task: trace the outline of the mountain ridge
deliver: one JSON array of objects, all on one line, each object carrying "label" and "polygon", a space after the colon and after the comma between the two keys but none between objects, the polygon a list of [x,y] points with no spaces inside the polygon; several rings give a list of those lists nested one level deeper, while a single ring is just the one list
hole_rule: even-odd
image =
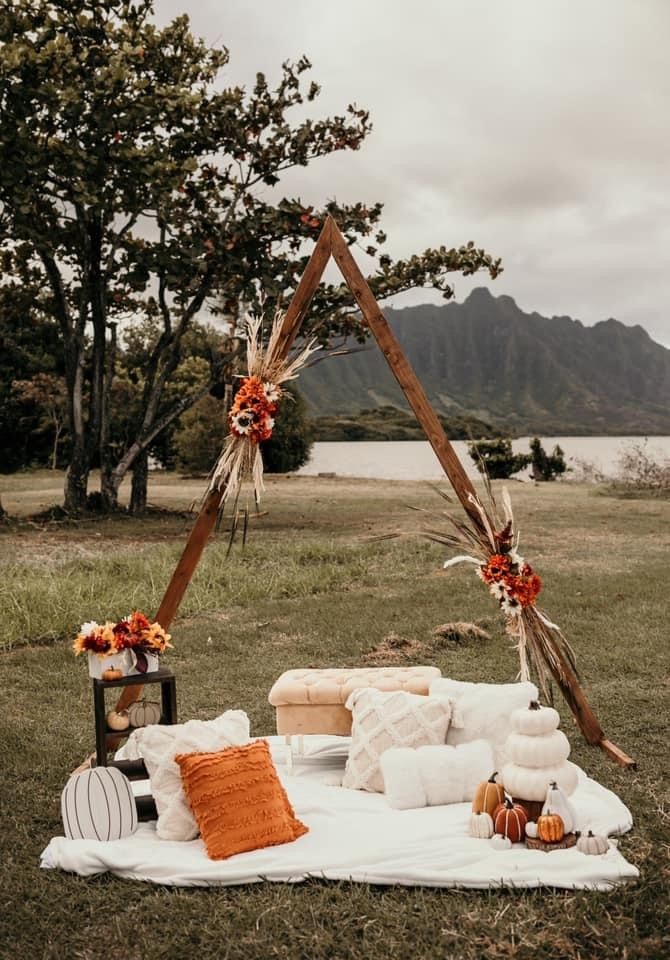
[{"label": "mountain ridge", "polygon": [[[670,350],[655,342],[640,325],[627,326],[612,317],[590,326],[568,316],[545,317],[537,312],[525,313],[508,294],[495,297],[486,287],[478,287],[461,304],[427,305],[383,310],[435,409],[444,416],[473,416],[516,434],[541,433],[545,435],[634,434],[670,434]],[[301,387],[313,415],[350,415],[362,410],[390,405],[406,410],[407,404],[375,342],[368,349],[317,364],[301,374]]]}]

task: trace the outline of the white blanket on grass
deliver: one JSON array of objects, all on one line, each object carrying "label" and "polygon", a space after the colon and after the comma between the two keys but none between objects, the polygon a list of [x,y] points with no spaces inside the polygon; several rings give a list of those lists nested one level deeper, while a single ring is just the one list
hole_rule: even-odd
[{"label": "white blanket on grass", "polygon": [[[291,843],[242,854],[218,862],[208,859],[202,841],[174,842],[157,839],[154,823],[142,823],[132,837],[110,842],[53,838],[42,854],[43,868],[59,868],[86,876],[110,871],[120,877],[178,886],[236,885],[262,881],[297,882],[311,877],[389,885],[486,888],[509,887],[605,888],[638,877],[638,870],[621,855],[614,840],[604,856],[586,856],[574,848],[548,853],[529,850],[520,844],[506,850],[494,850],[487,841],[468,836],[469,803],[401,811],[391,809],[383,795],[365,793],[330,785],[344,769],[349,738],[305,736],[305,755],[295,757],[292,772],[287,771],[284,738],[268,737],[277,768],[298,817],[309,826],[309,833]],[[618,797],[580,772],[579,785],[571,798],[583,827],[608,836],[625,832],[632,827],[632,815]]]}]

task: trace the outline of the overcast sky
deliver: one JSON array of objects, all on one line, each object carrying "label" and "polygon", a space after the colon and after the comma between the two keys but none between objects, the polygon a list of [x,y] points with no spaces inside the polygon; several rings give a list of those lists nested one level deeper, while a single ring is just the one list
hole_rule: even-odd
[{"label": "overcast sky", "polygon": [[[527,311],[571,316],[589,324],[613,316],[627,324],[641,324],[656,339],[670,347],[670,59],[670,0],[336,0],[155,0],[160,23],[187,11],[197,34],[231,50],[225,82],[250,84],[259,69],[277,79],[281,62],[306,54],[313,63],[312,77],[324,88],[312,111],[315,116],[339,112],[352,100],[369,109],[375,129],[361,149],[321,160],[286,181],[286,193],[317,205],[332,196],[342,201],[383,201],[388,253],[399,257],[444,243],[449,246],[472,240],[503,260],[505,271],[491,286],[493,294],[509,294]],[[455,279],[457,300],[489,278]],[[394,305],[435,298],[421,290]]]}]

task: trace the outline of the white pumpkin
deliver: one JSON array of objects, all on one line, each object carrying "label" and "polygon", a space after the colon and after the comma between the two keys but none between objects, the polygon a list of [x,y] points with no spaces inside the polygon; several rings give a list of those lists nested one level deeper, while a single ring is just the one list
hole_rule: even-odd
[{"label": "white pumpkin", "polygon": [[544,802],[549,783],[555,781],[567,795],[571,794],[576,787],[578,780],[577,768],[568,760],[558,765],[541,768],[531,768],[522,766],[515,763],[509,763],[504,766],[502,772],[502,780],[508,793],[514,797],[522,800]]},{"label": "white pumpkin", "polygon": [[538,832],[537,823],[534,821],[528,821],[525,827],[525,832],[526,836],[532,839],[537,838]]},{"label": "white pumpkin", "polygon": [[512,846],[512,841],[507,837],[501,834],[494,834],[488,842],[493,849],[500,850],[510,849]]},{"label": "white pumpkin", "polygon": [[131,703],[127,709],[128,716],[131,724],[135,727],[141,727],[159,723],[161,718],[161,704],[151,701],[142,700]]},{"label": "white pumpkin", "polygon": [[108,841],[130,836],[137,828],[137,810],[129,780],[117,767],[95,767],[71,776],[64,789],[61,798],[61,810],[64,829],[67,838]]},{"label": "white pumpkin", "polygon": [[484,811],[477,813],[473,813],[470,818],[469,827],[470,835],[476,838],[483,839],[488,839],[492,837],[494,833],[493,819],[489,813]]},{"label": "white pumpkin", "polygon": [[129,727],[130,723],[127,712],[124,710],[117,712],[113,710],[107,713],[106,718],[107,725],[110,730],[119,731],[125,730]]},{"label": "white pumpkin", "polygon": [[607,853],[609,846],[609,841],[607,837],[595,835],[590,829],[587,834],[582,834],[577,841],[577,849],[584,854],[589,855],[601,855]]},{"label": "white pumpkin", "polygon": [[558,713],[554,708],[541,706],[537,701],[531,701],[529,707],[514,710],[511,715],[511,726],[514,731],[530,736],[540,736],[557,729],[560,723],[560,718]]},{"label": "white pumpkin", "polygon": [[546,814],[550,811],[560,816],[564,823],[565,831],[567,833],[573,832],[578,829],[578,818],[574,807],[570,802],[566,794],[554,780],[549,786],[547,790],[546,799],[542,811],[542,815]]},{"label": "white pumpkin", "polygon": [[506,740],[505,747],[506,756],[510,761],[522,766],[537,768],[557,765],[568,759],[570,752],[570,744],[564,733],[559,730],[554,730],[542,736],[531,736],[519,733],[511,733]]}]

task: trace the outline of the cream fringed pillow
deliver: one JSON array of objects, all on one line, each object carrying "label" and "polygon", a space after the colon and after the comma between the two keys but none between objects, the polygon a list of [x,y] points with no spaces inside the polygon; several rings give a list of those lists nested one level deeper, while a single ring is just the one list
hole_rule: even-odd
[{"label": "cream fringed pillow", "polygon": [[380,756],[391,747],[415,747],[431,744],[444,744],[451,714],[451,705],[449,701],[400,691],[386,692],[373,689],[360,689],[352,692],[346,703],[353,715],[351,747],[347,761],[342,785],[346,788],[380,793],[384,791],[384,782],[380,765]]},{"label": "cream fringed pillow", "polygon": [[132,758],[136,751],[144,760],[151,782],[151,791],[156,803],[158,816],[157,835],[162,840],[190,841],[198,836],[198,827],[184,792],[179,767],[174,756],[197,751],[213,751],[248,743],[250,736],[250,728],[248,716],[242,710],[228,710],[212,721],[192,720],[176,725],[155,724],[136,730],[131,736],[134,742],[128,756]]}]

